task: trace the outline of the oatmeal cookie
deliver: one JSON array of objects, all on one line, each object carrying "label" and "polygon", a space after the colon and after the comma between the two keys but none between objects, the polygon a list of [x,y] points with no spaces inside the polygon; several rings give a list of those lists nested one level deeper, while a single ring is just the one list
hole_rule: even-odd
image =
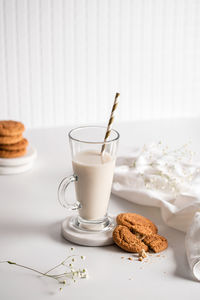
[{"label": "oatmeal cookie", "polygon": [[13,158],[20,157],[26,154],[26,148],[18,150],[0,150],[0,157],[3,158]]},{"label": "oatmeal cookie", "polygon": [[0,144],[8,145],[9,144],[14,144],[19,142],[24,139],[23,138],[22,134],[18,134],[20,135],[10,136],[1,136],[0,134]]},{"label": "oatmeal cookie", "polygon": [[150,250],[156,253],[165,250],[168,246],[167,239],[162,236],[157,234],[158,230],[154,223],[148,219],[140,215],[133,213],[122,213],[117,216],[117,225],[113,232],[113,239],[116,244],[125,251],[141,253],[141,251],[146,251]]},{"label": "oatmeal cookie", "polygon": [[152,232],[153,233],[157,233],[158,231],[158,230],[155,224],[148,219],[138,214],[132,213],[122,213],[118,215],[116,220],[118,225],[123,225],[129,228],[134,225],[141,225],[149,228]]},{"label": "oatmeal cookie", "polygon": [[12,144],[0,144],[0,150],[20,150],[26,148],[28,146],[28,142],[26,138],[23,138],[22,140],[16,143]]},{"label": "oatmeal cookie", "polygon": [[22,134],[25,129],[24,125],[20,122],[9,120],[2,120],[4,121],[0,121],[0,135],[3,136],[14,136]]},{"label": "oatmeal cookie", "polygon": [[149,249],[150,249],[154,252],[156,252],[154,253],[160,252],[164,250],[168,247],[168,244],[167,239],[162,236],[161,236],[157,234],[151,234],[153,235],[146,236],[143,240],[143,241],[147,246],[148,244]]},{"label": "oatmeal cookie", "polygon": [[137,252],[138,253],[143,249],[146,251],[148,251],[148,246],[141,241],[141,240],[136,237],[136,235],[131,232],[128,227],[120,225],[117,225],[113,232],[113,239],[114,241],[119,247],[128,252],[133,252],[133,253]]}]

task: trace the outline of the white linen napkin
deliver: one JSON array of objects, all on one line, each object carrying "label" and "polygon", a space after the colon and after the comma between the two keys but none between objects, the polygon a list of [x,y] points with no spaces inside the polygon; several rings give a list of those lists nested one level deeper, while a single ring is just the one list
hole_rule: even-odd
[{"label": "white linen napkin", "polygon": [[185,245],[188,261],[195,277],[200,281],[200,165],[193,162],[193,154],[186,145],[174,151],[170,151],[167,147],[163,147],[161,143],[155,144],[155,143],[140,149],[133,149],[130,154],[117,158],[113,182],[112,193],[116,195],[138,204],[160,207],[163,220],[167,225],[182,231],[187,232]]}]

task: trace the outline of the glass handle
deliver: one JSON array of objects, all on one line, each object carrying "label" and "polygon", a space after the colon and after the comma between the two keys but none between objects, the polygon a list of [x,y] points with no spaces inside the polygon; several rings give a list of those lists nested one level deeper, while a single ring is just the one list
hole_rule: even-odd
[{"label": "glass handle", "polygon": [[81,207],[80,202],[77,201],[74,203],[73,204],[69,203],[68,202],[65,195],[66,190],[70,183],[78,181],[78,177],[76,175],[72,175],[68,177],[65,177],[61,182],[58,188],[58,198],[59,202],[61,205],[69,210],[77,210]]}]

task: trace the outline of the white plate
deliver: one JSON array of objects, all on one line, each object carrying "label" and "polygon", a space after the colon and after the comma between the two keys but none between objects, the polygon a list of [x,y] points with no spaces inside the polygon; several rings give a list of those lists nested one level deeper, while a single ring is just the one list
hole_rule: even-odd
[{"label": "white plate", "polygon": [[19,174],[27,171],[31,169],[33,165],[33,162],[32,162],[19,166],[0,166],[0,175],[10,175]]},{"label": "white plate", "polygon": [[27,153],[24,156],[16,158],[0,158],[0,166],[23,166],[21,165],[27,164],[33,161],[37,156],[37,152],[35,148],[30,145],[29,145],[27,149]]}]

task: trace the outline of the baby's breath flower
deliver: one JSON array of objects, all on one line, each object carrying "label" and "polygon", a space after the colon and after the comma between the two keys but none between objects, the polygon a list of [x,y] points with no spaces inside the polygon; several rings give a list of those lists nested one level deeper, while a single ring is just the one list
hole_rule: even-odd
[{"label": "baby's breath flower", "polygon": [[79,275],[80,278],[87,278],[88,274],[88,273],[86,269],[82,269],[84,270],[80,270]]},{"label": "baby's breath flower", "polygon": [[[138,174],[143,179],[145,187],[152,190],[160,190],[164,192],[172,193],[176,197],[181,191],[183,186],[188,187],[194,179],[196,174],[200,173],[200,168],[196,168],[195,170],[191,172],[188,167],[184,166],[184,164],[190,163],[195,153],[188,148],[189,144],[188,142],[179,148],[171,151],[168,146],[163,146],[160,140],[158,144],[148,147],[144,144],[141,154],[147,158],[146,167],[151,167],[150,172],[148,175],[139,171]],[[137,169],[137,159],[133,160],[133,164],[136,164]]]},{"label": "baby's breath flower", "polygon": [[[67,260],[71,259],[72,256],[70,255],[61,262],[52,268],[47,271],[48,272],[43,272],[24,265],[15,263],[16,262],[8,261],[0,261],[0,263],[6,263],[14,265],[18,267],[19,267],[30,270],[38,274],[40,274],[40,276],[45,276],[49,278],[51,278],[57,281],[59,284],[66,285],[66,280],[73,280],[75,283],[76,281],[75,277],[76,278],[86,278],[87,274],[86,269],[80,270],[81,269],[76,270],[72,268],[74,266],[70,263],[67,267]],[[53,272],[57,269],[60,269],[60,273],[56,272],[56,274]],[[82,256],[81,255],[81,259],[83,259],[86,257]],[[61,291],[63,290],[61,286],[59,290]],[[71,261],[75,261],[73,257]],[[65,271],[62,270],[65,269]]]}]

